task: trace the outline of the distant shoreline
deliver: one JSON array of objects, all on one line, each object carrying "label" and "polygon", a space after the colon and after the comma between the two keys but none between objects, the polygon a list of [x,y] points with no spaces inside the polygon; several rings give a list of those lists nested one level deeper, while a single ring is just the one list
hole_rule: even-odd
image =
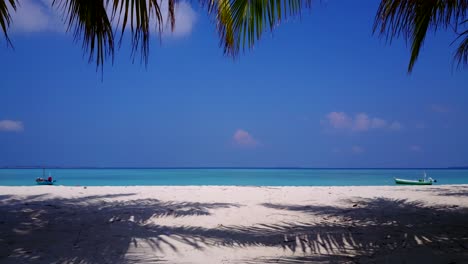
[{"label": "distant shoreline", "polygon": [[78,167],[70,166],[71,167],[65,166],[4,166],[0,168],[1,169],[158,169],[165,170],[163,169],[178,170],[194,170],[198,169],[211,170],[218,170],[222,169],[239,170],[261,169],[266,170],[468,170],[468,166],[444,167],[376,167],[368,167],[356,168],[336,167],[337,168],[329,167],[263,167],[98,167],[76,166]]}]

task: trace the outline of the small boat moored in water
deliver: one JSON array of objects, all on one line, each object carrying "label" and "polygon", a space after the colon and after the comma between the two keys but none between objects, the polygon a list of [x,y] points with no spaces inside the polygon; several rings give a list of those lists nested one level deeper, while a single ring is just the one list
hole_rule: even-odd
[{"label": "small boat moored in water", "polygon": [[[45,179],[43,178],[40,177],[36,178],[36,183],[39,185],[52,185],[57,181],[55,180],[49,179]],[[51,178],[50,176],[49,178]]]},{"label": "small boat moored in water", "polygon": [[43,169],[43,177],[37,177],[36,179],[36,183],[39,185],[53,185],[56,181],[56,179],[55,181],[49,173],[49,178],[45,178],[45,169]]},{"label": "small boat moored in water", "polygon": [[415,180],[411,180],[394,178],[396,184],[416,185],[432,185],[434,181],[435,182],[438,182],[430,177],[428,178],[426,178],[426,174],[424,171],[424,177],[423,179]]},{"label": "small boat moored in water", "polygon": [[395,183],[398,184],[416,185],[432,185],[433,183],[433,181],[431,180],[426,180],[422,179],[418,180],[411,180],[401,179],[395,178]]}]

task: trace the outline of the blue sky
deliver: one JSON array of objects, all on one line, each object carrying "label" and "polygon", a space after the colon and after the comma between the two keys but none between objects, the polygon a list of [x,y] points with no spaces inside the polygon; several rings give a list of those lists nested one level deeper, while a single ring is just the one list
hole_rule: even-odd
[{"label": "blue sky", "polygon": [[131,62],[128,46],[121,47],[114,64],[105,64],[103,82],[93,63],[89,65],[79,43],[74,43],[70,34],[64,33],[56,15],[37,1],[24,1],[23,8],[14,18],[11,36],[15,49],[7,48],[4,39],[0,40],[0,49],[2,80],[0,86],[0,166],[42,165],[67,166],[131,166],[172,167],[176,166],[341,167],[438,167],[468,165],[468,75],[466,70],[453,70],[451,62],[454,49],[450,44],[455,36],[450,32],[430,33],[412,75],[406,73],[409,51],[403,40],[399,39],[388,45],[371,33],[377,1],[362,1],[358,7],[350,1],[326,1],[305,12],[301,19],[290,19],[271,34],[267,32],[254,49],[234,59],[224,56],[213,24],[203,10],[185,3],[179,11],[178,30],[175,35],[164,35],[161,44],[157,38],[152,40],[148,67]]}]

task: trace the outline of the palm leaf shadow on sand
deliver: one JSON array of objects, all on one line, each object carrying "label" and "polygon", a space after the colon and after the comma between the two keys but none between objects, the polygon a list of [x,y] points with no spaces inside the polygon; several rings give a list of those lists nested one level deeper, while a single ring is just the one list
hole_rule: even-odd
[{"label": "palm leaf shadow on sand", "polygon": [[[343,200],[341,201],[348,206],[343,207],[325,206],[307,206],[268,204],[263,206],[280,210],[298,211],[321,218],[324,222],[334,218],[334,224],[317,224],[313,233],[303,234],[301,229],[295,235],[302,238],[293,243],[292,247],[310,248],[314,252],[327,254],[349,252],[358,256],[360,262],[402,263],[411,259],[418,262],[431,263],[441,263],[467,259],[468,255],[468,224],[466,220],[468,216],[468,210],[464,208],[433,206],[428,206],[421,202],[382,198],[369,199]],[[296,263],[294,258],[282,258],[270,260],[276,263]],[[263,259],[258,263],[269,261]]]},{"label": "palm leaf shadow on sand", "polygon": [[465,186],[452,186],[451,188],[441,187],[434,188],[430,189],[423,189],[417,191],[426,192],[430,192],[435,193],[439,196],[445,196],[464,197],[468,197],[468,186],[464,185]]},{"label": "palm leaf shadow on sand", "polygon": [[[117,195],[87,196],[69,199],[48,198],[42,199],[45,195],[39,196],[18,197],[5,195],[0,198],[0,263],[7,263],[118,263],[131,263],[123,258],[130,244],[136,244],[136,238],[145,239],[155,251],[162,250],[161,245],[165,244],[171,246],[172,250],[177,251],[175,247],[168,243],[163,236],[171,233],[172,229],[152,225],[144,223],[151,218],[199,216],[210,215],[210,211],[217,208],[238,207],[238,204],[222,203],[170,202],[165,202],[155,199],[142,199],[126,201],[106,200],[135,195],[133,194],[115,194]],[[54,250],[54,244],[69,244],[69,250],[58,252]],[[154,258],[148,259],[142,255],[132,262],[146,262],[158,260]],[[183,242],[190,244],[191,240],[183,238]],[[82,249],[93,248],[91,252]]]},{"label": "palm leaf shadow on sand", "polygon": [[[171,202],[154,199],[143,199],[126,201],[112,200],[120,197],[103,195],[66,199],[39,197],[4,197],[0,202],[0,262],[5,263],[144,263],[164,261],[163,255],[168,251],[179,252],[179,244],[201,251],[213,247],[231,247],[239,248],[252,246],[283,248],[284,256],[279,257],[239,258],[238,263],[289,263],[316,262],[397,262],[416,258],[427,263],[449,262],[467,259],[468,235],[468,211],[462,208],[427,207],[423,203],[381,198],[373,199],[343,200],[344,207],[312,205],[300,205],[262,204],[275,212],[293,211],[304,214],[304,221],[269,224],[259,223],[252,226],[219,226],[215,228],[205,228],[193,226],[161,226],[147,220],[165,217],[192,217],[210,215],[213,210],[241,206],[237,204],[221,203]],[[149,252],[128,256],[129,247],[141,247],[142,241],[149,246]],[[67,249],[59,252],[52,250],[57,243],[68,245]]]}]

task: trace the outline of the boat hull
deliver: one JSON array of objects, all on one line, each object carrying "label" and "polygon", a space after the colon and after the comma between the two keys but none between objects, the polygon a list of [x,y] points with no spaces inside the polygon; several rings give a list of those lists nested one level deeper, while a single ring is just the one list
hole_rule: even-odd
[{"label": "boat hull", "polygon": [[397,184],[414,185],[432,185],[433,183],[433,181],[428,181],[420,180],[418,181],[414,180],[396,179],[395,177],[395,183]]},{"label": "boat hull", "polygon": [[53,182],[43,183],[37,182],[37,185],[54,185],[54,183]]},{"label": "boat hull", "polygon": [[37,185],[55,185],[53,184],[57,181],[53,180],[52,182],[50,181],[45,180],[43,181],[38,181],[36,180]]}]

